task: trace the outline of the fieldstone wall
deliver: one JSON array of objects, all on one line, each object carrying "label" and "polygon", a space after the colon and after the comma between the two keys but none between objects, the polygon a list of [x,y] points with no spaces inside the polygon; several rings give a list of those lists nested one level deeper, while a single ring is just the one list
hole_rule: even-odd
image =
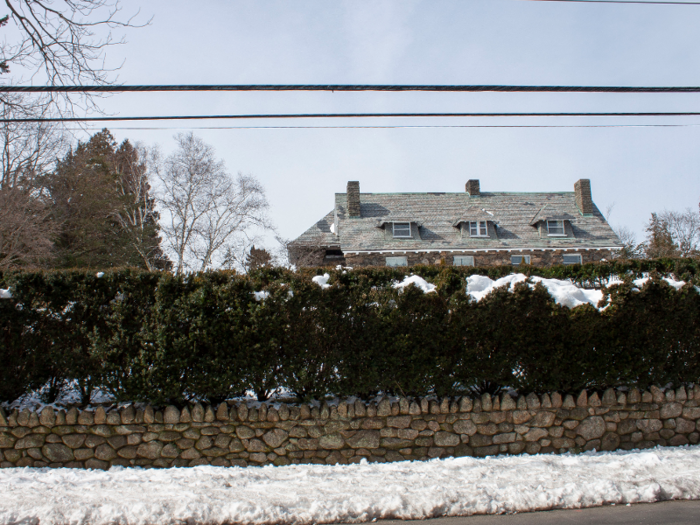
[{"label": "fieldstone wall", "polygon": [[221,466],[308,463],[338,464],[358,462],[364,458],[376,462],[431,459],[439,457],[508,454],[562,453],[569,451],[630,449],[695,444],[700,441],[700,387],[663,391],[653,387],[648,392],[608,390],[601,396],[583,391],[577,398],[556,393],[513,398],[509,395],[451,399],[385,399],[369,403],[344,401],[332,406],[252,405],[241,403],[223,403],[217,407],[195,405],[179,410],[171,405],[163,410],[128,408],[56,411],[47,408],[38,413],[25,410],[8,414],[0,409],[0,467],[40,467],[107,468],[114,465],[153,467],[190,466],[208,464]]},{"label": "fieldstone wall", "polygon": [[[583,263],[599,262],[603,259],[611,260],[613,251],[603,249],[587,250],[572,248],[566,251],[562,250],[530,250],[504,251],[475,252],[466,250],[462,252],[429,252],[421,253],[403,252],[398,250],[394,253],[375,253],[345,254],[345,264],[352,267],[379,266],[386,266],[386,256],[407,256],[407,266],[422,265],[452,265],[454,256],[474,256],[474,263],[476,267],[511,266],[511,255],[529,255],[531,259],[531,265],[539,267],[546,267],[563,263],[563,254],[581,253]],[[316,266],[315,261],[303,266]]]}]

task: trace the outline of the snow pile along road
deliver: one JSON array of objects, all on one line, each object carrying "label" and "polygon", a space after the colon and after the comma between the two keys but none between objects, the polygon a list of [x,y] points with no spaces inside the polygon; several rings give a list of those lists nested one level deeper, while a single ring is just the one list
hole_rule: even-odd
[{"label": "snow pile along road", "polygon": [[521,512],[557,508],[577,508],[616,503],[653,502],[668,499],[700,499],[700,446],[629,452],[475,458],[455,458],[443,460],[338,466],[298,465],[283,467],[243,468],[203,467],[151,470],[116,468],[106,471],[19,468],[0,470],[0,524],[77,524],[104,525],[109,524],[152,525],[186,523],[209,524],[238,523],[265,524],[299,524],[370,521],[376,518],[420,519],[434,517]]}]

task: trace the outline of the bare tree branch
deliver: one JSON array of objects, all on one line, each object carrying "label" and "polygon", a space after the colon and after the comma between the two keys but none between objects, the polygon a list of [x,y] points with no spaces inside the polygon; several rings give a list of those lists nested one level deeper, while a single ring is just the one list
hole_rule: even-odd
[{"label": "bare tree branch", "polygon": [[665,211],[658,215],[660,220],[664,222],[676,245],[681,256],[686,257],[693,256],[697,256],[700,246],[700,214],[688,208],[682,212],[670,211]]},{"label": "bare tree branch", "polygon": [[[114,83],[112,76],[121,66],[109,69],[105,65],[105,52],[109,47],[124,43],[123,37],[114,38],[112,30],[139,27],[149,24],[150,20],[143,24],[133,23],[138,13],[128,18],[122,18],[119,0],[3,0],[9,13],[7,21],[13,25],[20,35],[16,41],[8,42],[6,38],[0,45],[0,73],[16,72],[19,68],[20,76],[10,80],[15,84],[22,84],[22,71],[32,80],[38,79],[51,85],[101,85]],[[83,109],[97,109],[94,100],[94,95],[75,93],[71,94],[44,94],[39,97],[49,106],[57,110],[62,114],[73,113],[77,106]],[[0,95],[0,102],[6,103],[6,95]]]},{"label": "bare tree branch", "polygon": [[[60,226],[50,219],[50,201],[43,190],[43,177],[53,167],[55,159],[67,149],[67,141],[59,128],[45,123],[0,123],[0,130],[0,256],[0,268],[41,264],[52,257],[52,239]],[[43,114],[46,110],[45,106],[15,95],[11,97],[12,105],[2,105],[2,115],[6,118],[29,115],[34,116]]]},{"label": "bare tree branch", "polygon": [[165,212],[163,230],[168,248],[173,256],[177,273],[197,269],[201,271],[214,267],[235,264],[239,262],[238,249],[250,242],[254,230],[271,230],[272,226],[267,216],[268,205],[262,186],[254,177],[239,174],[234,178],[229,175],[222,161],[216,159],[213,148],[190,133],[176,135],[178,149],[162,163],[156,155],[153,159],[154,170],[161,183],[159,203]]}]

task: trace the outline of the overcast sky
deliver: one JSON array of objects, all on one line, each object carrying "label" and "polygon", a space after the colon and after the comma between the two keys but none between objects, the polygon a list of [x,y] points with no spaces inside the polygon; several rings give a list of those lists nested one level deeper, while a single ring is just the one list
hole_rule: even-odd
[{"label": "overcast sky", "polygon": [[[122,3],[125,14],[141,9],[142,21],[153,15],[152,25],[126,33],[127,44],[109,51],[109,63],[124,63],[118,81],[126,84],[313,83],[606,85],[700,85],[700,6],[591,4],[503,0],[357,0],[233,1],[127,0]],[[700,196],[700,117],[677,118],[437,119],[330,120],[114,124],[109,126],[117,138],[159,145],[166,154],[174,148],[173,134],[191,129],[214,147],[230,171],[255,175],[266,187],[273,219],[283,237],[295,238],[333,208],[333,193],[344,192],[347,180],[359,180],[363,192],[463,191],[467,178],[480,179],[482,191],[571,191],[577,178],[591,178],[593,199],[603,213],[614,204],[610,223],[634,229],[640,241],[651,211],[697,209]],[[171,114],[421,111],[700,111],[700,94],[661,95],[639,94],[369,93],[241,93],[117,94],[103,101],[104,110],[118,115]],[[680,127],[623,127],[493,128],[465,127],[382,129],[196,129],[221,126],[468,125],[608,125],[613,124],[686,124]]]}]

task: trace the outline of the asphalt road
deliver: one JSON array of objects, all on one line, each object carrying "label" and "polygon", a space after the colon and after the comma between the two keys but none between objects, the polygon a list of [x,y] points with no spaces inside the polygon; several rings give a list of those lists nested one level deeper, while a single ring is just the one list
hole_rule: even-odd
[{"label": "asphalt road", "polygon": [[495,515],[463,517],[453,517],[425,520],[408,521],[394,520],[383,520],[374,522],[378,525],[406,525],[410,524],[421,525],[551,525],[560,524],[593,525],[700,525],[700,501],[667,501],[652,504],[622,505],[599,507],[577,510],[557,510],[507,515]]}]

